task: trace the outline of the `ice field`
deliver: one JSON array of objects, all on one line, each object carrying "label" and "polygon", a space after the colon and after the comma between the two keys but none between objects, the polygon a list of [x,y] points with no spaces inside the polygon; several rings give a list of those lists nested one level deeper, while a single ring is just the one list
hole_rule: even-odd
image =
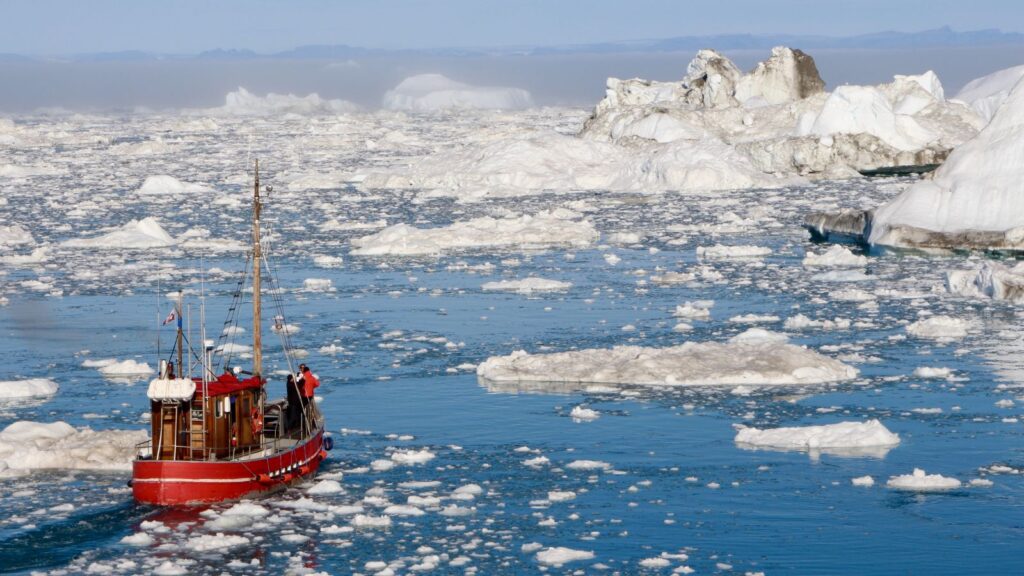
[{"label": "ice field", "polygon": [[[740,189],[660,191],[662,187],[616,185],[644,160],[609,151],[599,190],[568,171],[551,187],[533,185],[559,171],[558,162],[613,145],[576,138],[590,110],[561,109],[421,111],[432,99],[415,91],[392,95],[396,111],[356,111],[341,101],[234,93],[223,108],[155,113],[29,115],[0,120],[0,388],[0,571],[64,574],[411,574],[633,574],[1022,573],[1024,316],[1011,300],[970,286],[986,258],[977,253],[900,251],[816,244],[801,224],[810,212],[876,208],[915,184],[919,177],[832,180],[759,176]],[[145,385],[156,365],[157,324],[169,311],[171,292],[185,289],[193,330],[199,327],[199,293],[205,290],[209,331],[217,336],[240,271],[248,232],[249,162],[257,156],[270,192],[265,211],[292,340],[322,382],[320,403],[336,445],[316,480],[258,501],[163,511],[134,505],[127,486],[133,447],[148,431]],[[552,164],[506,171],[523,148]],[[265,363],[281,371],[277,335],[267,333]],[[270,395],[284,395],[283,375],[276,372]],[[461,99],[468,88],[434,79]],[[522,178],[488,179],[487,167]],[[424,156],[453,163],[423,168]],[[166,326],[160,336],[165,352],[173,333]]]}]

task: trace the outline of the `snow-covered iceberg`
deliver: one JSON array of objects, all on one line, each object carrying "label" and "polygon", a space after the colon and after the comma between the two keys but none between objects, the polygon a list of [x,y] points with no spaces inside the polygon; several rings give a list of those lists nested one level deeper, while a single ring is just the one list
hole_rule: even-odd
[{"label": "snow-covered iceberg", "polygon": [[779,338],[758,337],[736,337],[726,342],[688,342],[675,346],[660,348],[633,346],[619,346],[609,349],[592,349],[544,354],[531,354],[521,350],[506,356],[490,357],[476,368],[480,379],[502,382],[540,382],[591,383],[662,386],[737,385],[807,385],[844,381],[857,377],[856,369],[809,349],[788,343]]},{"label": "snow-covered iceberg", "polygon": [[358,111],[358,106],[348,101],[337,99],[325,99],[314,93],[302,97],[290,94],[281,94],[269,93],[265,96],[259,96],[251,93],[241,86],[235,91],[226,94],[224,106],[210,111],[224,114],[244,116],[263,116],[285,114],[311,115],[322,114],[342,114]]},{"label": "snow-covered iceberg", "polygon": [[97,237],[71,239],[63,242],[62,246],[77,248],[146,249],[173,246],[177,242],[162,227],[157,219],[153,217],[148,217],[141,220],[132,220],[121,227]]},{"label": "snow-covered iceberg", "polygon": [[965,85],[955,96],[954,100],[961,101],[968,105],[988,123],[1012,90],[1024,75],[1024,64],[998,71],[988,75],[973,80]]},{"label": "snow-covered iceberg", "polygon": [[873,244],[914,247],[1024,249],[1024,161],[1024,89],[1019,82],[985,128],[975,137],[956,148],[932,178],[917,182],[894,199],[875,210],[868,239]]},{"label": "snow-covered iceberg", "polygon": [[680,82],[609,79],[606,95],[580,133],[584,138],[624,143],[632,141],[670,142],[715,137],[745,153],[759,170],[770,173],[834,177],[856,175],[855,171],[900,165],[921,165],[939,163],[952,147],[972,136],[984,122],[963,103],[947,101],[937,76],[932,71],[916,76],[896,76],[891,83],[874,86],[843,86],[828,95],[812,58],[800,51],[778,46],[767,60],[758,64],[750,74],[742,74],[730,60],[713,50],[701,50],[688,67],[687,76]]},{"label": "snow-covered iceberg", "polygon": [[533,102],[530,93],[523,89],[507,87],[490,87],[474,86],[450,79],[440,74],[419,74],[405,79],[394,88],[385,93],[383,100],[383,107],[390,110],[429,111],[456,108],[489,109],[502,109],[510,110],[533,107]]},{"label": "snow-covered iceberg", "polygon": [[734,440],[737,445],[747,448],[760,449],[793,450],[826,453],[844,456],[884,456],[888,450],[901,442],[899,436],[891,432],[878,420],[870,420],[866,422],[843,422],[827,425],[762,429],[751,427],[740,427]]},{"label": "snow-covered iceberg", "polygon": [[129,471],[135,454],[135,446],[147,440],[148,434],[144,431],[111,430],[107,431],[95,431],[87,427],[78,429],[64,422],[42,423],[18,420],[0,431],[0,476],[10,476],[26,473],[33,470],[48,469],[106,470]]},{"label": "snow-covered iceberg", "polygon": [[511,216],[502,218],[482,217],[437,228],[423,229],[404,224],[390,226],[374,234],[352,240],[352,255],[367,256],[434,256],[453,251],[488,249],[508,250],[513,249],[536,249],[554,246],[587,247],[598,239],[599,234],[590,222],[579,218],[580,214],[564,209],[557,209],[530,215]]}]

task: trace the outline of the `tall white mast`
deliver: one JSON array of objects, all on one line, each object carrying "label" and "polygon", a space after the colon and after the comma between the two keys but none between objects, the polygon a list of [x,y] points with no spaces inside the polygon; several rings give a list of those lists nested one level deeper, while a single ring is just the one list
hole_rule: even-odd
[{"label": "tall white mast", "polygon": [[261,299],[261,261],[262,257],[260,233],[260,225],[261,203],[258,164],[258,158],[255,162],[255,173],[252,232],[253,238],[253,365],[253,373],[257,378],[261,378],[262,368]]}]

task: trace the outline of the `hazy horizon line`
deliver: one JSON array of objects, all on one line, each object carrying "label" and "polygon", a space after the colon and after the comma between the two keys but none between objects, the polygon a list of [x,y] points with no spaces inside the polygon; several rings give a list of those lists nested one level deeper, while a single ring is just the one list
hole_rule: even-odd
[{"label": "hazy horizon line", "polygon": [[958,31],[948,26],[910,32],[890,30],[844,36],[778,33],[741,33],[677,36],[661,38],[594,42],[590,43],[545,45],[541,44],[487,47],[473,46],[455,46],[435,48],[368,48],[344,44],[307,44],[280,51],[260,52],[245,48],[215,48],[191,53],[172,53],[139,49],[61,54],[20,53],[14,52],[0,53],[0,60],[48,61],[53,60],[88,61],[119,60],[260,59],[319,59],[409,55],[442,56],[534,56],[565,54],[693,51],[706,48],[719,50],[768,49],[780,45],[809,49],[866,49],[929,48],[1008,45],[1024,45],[1024,33],[1003,31],[998,28]]}]

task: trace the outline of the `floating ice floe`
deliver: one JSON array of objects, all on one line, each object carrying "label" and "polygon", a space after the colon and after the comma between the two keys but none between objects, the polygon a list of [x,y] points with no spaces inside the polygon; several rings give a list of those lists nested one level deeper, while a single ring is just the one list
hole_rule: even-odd
[{"label": "floating ice floe", "polygon": [[314,278],[308,278],[303,281],[303,290],[309,292],[330,292],[335,291],[332,280],[328,279]]},{"label": "floating ice floe", "polygon": [[57,383],[50,379],[38,378],[31,379],[6,381],[0,381],[0,403],[14,400],[52,396],[57,393],[59,387]]},{"label": "floating ice floe", "polygon": [[564,291],[572,288],[572,283],[534,277],[517,280],[508,280],[487,282],[481,286],[482,290],[487,291],[494,291],[515,292],[521,294],[528,295],[537,292],[543,292]]},{"label": "floating ice floe", "polygon": [[17,421],[0,431],[0,476],[12,476],[33,470],[48,469],[109,470],[124,471],[130,470],[131,462],[135,456],[135,446],[148,438],[148,434],[142,430],[130,431],[113,430],[107,431],[95,431],[87,427],[78,429],[64,422],[43,423],[26,421]]},{"label": "floating ice floe", "polygon": [[908,334],[921,338],[940,340],[953,339],[959,339],[965,337],[970,324],[965,320],[942,315],[939,315],[919,320],[907,326],[906,330]]},{"label": "floating ice floe", "polygon": [[0,226],[0,247],[15,246],[25,244],[34,244],[35,240],[29,231],[22,226],[13,223],[12,225]]},{"label": "floating ice floe", "polygon": [[183,182],[175,177],[168,175],[156,175],[147,177],[137,193],[141,195],[149,195],[170,196],[211,192],[213,188],[200,184]]},{"label": "floating ice floe", "polygon": [[556,246],[587,247],[597,240],[599,233],[589,221],[579,219],[579,214],[565,209],[556,209],[535,214],[501,218],[483,217],[456,223],[444,227],[423,229],[404,224],[393,225],[375,234],[352,240],[352,254],[362,256],[434,256],[453,251],[478,249],[534,249]]},{"label": "floating ice floe", "polygon": [[931,379],[941,379],[950,378],[952,375],[952,369],[941,367],[919,367],[914,370],[913,374],[915,377]]},{"label": "floating ice floe", "polygon": [[594,349],[544,354],[530,354],[521,350],[506,356],[491,357],[477,366],[477,374],[483,381],[512,382],[596,383],[662,386],[731,385],[787,385],[818,384],[848,380],[858,376],[856,369],[811,350],[757,334],[747,338],[736,337],[727,342],[690,342],[666,348],[620,346],[609,349]]},{"label": "floating ice floe", "polygon": [[593,552],[572,549],[565,547],[550,547],[537,552],[536,557],[538,563],[545,565],[559,567],[567,563],[593,559],[595,556]]},{"label": "floating ice floe", "polygon": [[113,362],[105,363],[99,367],[99,372],[105,376],[114,377],[137,376],[146,376],[154,373],[154,370],[146,362],[139,362],[133,359],[128,359],[120,362],[115,361]]},{"label": "floating ice floe", "polygon": [[833,454],[843,456],[869,456],[882,457],[893,447],[900,443],[899,436],[889,431],[880,421],[872,419],[866,422],[843,422],[825,425],[768,429],[760,429],[752,427],[739,427],[734,442],[742,447],[761,449],[794,450]]},{"label": "floating ice floe", "polygon": [[533,107],[533,102],[530,93],[524,89],[505,87],[488,87],[474,86],[450,79],[440,74],[419,74],[405,79],[394,88],[385,93],[383,100],[383,107],[392,110],[404,110],[421,112],[456,108],[487,109],[504,109],[510,110]]},{"label": "floating ice floe", "polygon": [[1024,164],[1018,160],[1024,156],[1024,88],[1019,80],[989,124],[973,138],[957,147],[929,179],[919,181],[890,201],[875,210],[870,226],[869,242],[873,244],[914,247],[1024,249]]},{"label": "floating ice floe", "polygon": [[574,406],[570,412],[570,417],[576,422],[587,422],[597,420],[602,415],[598,411],[588,408],[580,406]]},{"label": "floating ice floe", "polygon": [[902,490],[926,492],[931,491],[945,491],[959,488],[963,485],[958,479],[944,476],[937,474],[927,474],[923,469],[915,468],[911,474],[894,476],[888,480],[887,485],[890,488]]},{"label": "floating ice floe", "polygon": [[315,93],[302,97],[289,94],[285,95],[270,93],[263,97],[251,93],[242,86],[238,90],[228,93],[225,98],[225,103],[222,108],[210,110],[209,112],[231,115],[250,116],[265,116],[287,114],[309,115],[324,114],[343,114],[358,111],[358,106],[348,101],[336,99],[324,99]]},{"label": "floating ice floe", "polygon": [[839,245],[834,245],[821,254],[808,253],[804,258],[802,262],[803,266],[808,267],[859,267],[867,265],[867,257],[854,254],[846,247]]},{"label": "floating ice floe", "polygon": [[977,268],[972,270],[959,270],[947,272],[946,284],[947,290],[951,293],[967,297],[980,298],[989,298],[995,300],[1004,300],[1016,303],[1024,302],[1024,263],[1018,263],[1012,266],[1008,266],[999,262],[987,261]]},{"label": "floating ice floe", "polygon": [[710,300],[697,300],[699,301],[687,302],[681,305],[677,305],[673,313],[674,317],[692,320],[710,320],[710,310],[714,305],[714,301]]},{"label": "floating ice floe", "polygon": [[735,246],[715,245],[708,247],[698,247],[695,252],[699,258],[710,260],[721,260],[738,259],[759,258],[769,255],[772,251],[770,248],[758,246]]},{"label": "floating ice floe", "polygon": [[66,240],[62,245],[67,247],[82,248],[144,249],[167,247],[175,245],[176,241],[161,226],[156,218],[148,217],[141,220],[132,220],[121,227],[96,237]]}]

